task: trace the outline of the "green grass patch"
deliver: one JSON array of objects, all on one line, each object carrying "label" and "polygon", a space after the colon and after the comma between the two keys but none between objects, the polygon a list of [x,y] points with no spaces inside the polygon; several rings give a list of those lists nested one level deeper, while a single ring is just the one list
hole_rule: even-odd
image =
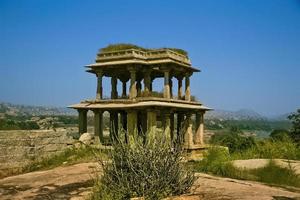
[{"label": "green grass patch", "polygon": [[[101,52],[104,53],[114,51],[118,51],[131,49],[135,49],[144,51],[148,52],[147,51],[157,50],[158,49],[153,49],[145,48],[132,44],[120,43],[118,44],[111,44],[101,49]],[[180,54],[187,56],[188,54],[185,50],[176,48],[160,48],[163,49],[168,49]]]},{"label": "green grass patch", "polygon": [[295,143],[290,140],[279,141],[268,139],[260,141],[257,141],[255,145],[247,149],[240,151],[236,151],[231,154],[231,159],[237,160],[238,159],[253,159],[257,158],[272,159],[285,159],[296,160],[300,160],[300,146],[299,146]]},{"label": "green grass patch", "polygon": [[34,160],[23,168],[22,173],[29,172],[40,170],[50,169],[63,165],[69,165],[77,163],[86,162],[97,161],[97,156],[101,156],[101,159],[107,159],[107,157],[104,151],[99,149],[94,148],[89,146],[82,146],[78,148],[73,147],[67,149],[60,153],[45,157]]},{"label": "green grass patch", "polygon": [[300,187],[300,176],[296,174],[292,168],[283,168],[276,165],[274,161],[271,160],[268,164],[268,165],[262,168],[254,169],[246,172],[252,175],[256,178],[254,180],[270,184],[289,186]]},{"label": "green grass patch", "polygon": [[215,175],[237,179],[257,181],[273,185],[280,186],[287,186],[300,187],[300,176],[295,173],[294,169],[290,168],[284,168],[276,165],[274,161],[270,160],[270,162],[265,167],[251,170],[246,170],[234,167],[231,161],[233,160],[231,156],[228,151],[223,148],[213,147],[207,153],[202,161],[193,163],[195,171],[207,173]]}]

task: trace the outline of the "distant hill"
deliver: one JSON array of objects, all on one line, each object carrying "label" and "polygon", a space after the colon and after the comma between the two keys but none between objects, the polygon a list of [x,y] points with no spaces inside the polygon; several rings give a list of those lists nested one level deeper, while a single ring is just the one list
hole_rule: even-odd
[{"label": "distant hill", "polygon": [[292,113],[288,113],[284,114],[272,117],[270,119],[274,121],[288,121],[288,116]]},{"label": "distant hill", "polygon": [[246,109],[240,109],[242,110],[235,111],[217,110],[210,111],[205,115],[206,119],[212,119],[231,120],[267,120],[267,118],[252,110]]},{"label": "distant hill", "polygon": [[51,115],[75,115],[77,114],[76,110],[71,109],[67,108],[52,107],[42,106],[35,106],[21,105],[17,105],[9,103],[0,103],[0,117],[1,115],[20,116],[32,116]]}]

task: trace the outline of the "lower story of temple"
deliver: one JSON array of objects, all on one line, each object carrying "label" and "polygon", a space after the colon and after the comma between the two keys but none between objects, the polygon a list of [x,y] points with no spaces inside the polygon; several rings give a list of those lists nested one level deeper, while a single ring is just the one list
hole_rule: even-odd
[{"label": "lower story of temple", "polygon": [[[87,132],[87,113],[90,109],[94,114],[94,133],[96,137],[102,145],[109,145],[113,139],[118,139],[122,133],[126,141],[129,136],[142,136],[146,139],[152,134],[162,134],[173,143],[182,143],[185,149],[192,149],[198,146],[204,145],[204,114],[209,109],[199,104],[194,104],[194,105],[169,102],[146,101],[148,102],[122,103],[114,102],[111,104],[108,102],[82,102],[82,103],[70,106],[70,107],[78,110],[79,116],[79,133],[82,134]],[[109,140],[104,138],[104,112],[109,112]]]}]

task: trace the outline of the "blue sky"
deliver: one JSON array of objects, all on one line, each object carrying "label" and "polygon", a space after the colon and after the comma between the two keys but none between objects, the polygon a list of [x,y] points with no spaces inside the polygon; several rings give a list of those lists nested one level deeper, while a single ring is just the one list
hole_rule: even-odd
[{"label": "blue sky", "polygon": [[[193,65],[200,68],[203,72],[193,75],[191,90],[202,102],[211,107],[220,109],[233,110],[244,108],[252,109],[262,114],[270,116],[293,111],[300,107],[300,0],[213,0],[177,1],[165,0],[139,1],[57,0],[0,0],[0,101],[22,104],[39,105],[64,106],[78,102],[82,99],[95,97],[96,81],[95,76],[85,72],[83,66],[93,62],[98,49],[112,43],[126,42],[152,48],[163,47],[173,47],[182,48],[189,52]],[[104,85],[104,90],[110,85],[107,79]]]}]

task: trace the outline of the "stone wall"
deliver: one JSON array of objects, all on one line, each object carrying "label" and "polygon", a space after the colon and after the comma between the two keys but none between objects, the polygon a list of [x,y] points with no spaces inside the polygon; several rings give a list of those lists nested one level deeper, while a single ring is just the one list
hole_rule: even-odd
[{"label": "stone wall", "polygon": [[78,128],[62,128],[55,130],[18,130],[0,131],[0,171],[11,170],[15,168],[19,168],[25,165],[29,162],[36,158],[47,156],[54,153],[58,153],[71,146],[77,141],[75,138],[78,137]]}]

